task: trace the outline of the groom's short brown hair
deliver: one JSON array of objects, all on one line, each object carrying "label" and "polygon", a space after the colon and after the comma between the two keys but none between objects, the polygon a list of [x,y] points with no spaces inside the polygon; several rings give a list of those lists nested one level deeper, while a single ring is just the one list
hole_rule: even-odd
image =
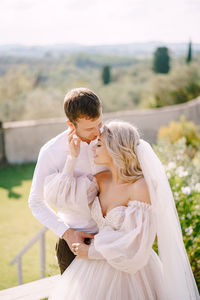
[{"label": "groom's short brown hair", "polygon": [[67,117],[75,126],[79,118],[94,119],[98,118],[100,116],[101,110],[101,102],[97,95],[93,92],[90,90],[86,88],[77,88],[70,90],[66,95],[64,99],[64,110]]}]

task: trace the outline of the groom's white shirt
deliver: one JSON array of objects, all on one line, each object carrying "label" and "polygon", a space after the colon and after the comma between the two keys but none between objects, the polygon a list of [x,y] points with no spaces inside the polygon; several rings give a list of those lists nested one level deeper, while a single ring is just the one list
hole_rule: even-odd
[{"label": "groom's white shirt", "polygon": [[[62,171],[69,153],[68,146],[68,137],[69,127],[68,129],[47,142],[40,150],[34,173],[28,202],[34,216],[44,225],[50,229],[61,238],[63,234],[69,227],[78,230],[88,232],[97,232],[97,227],[96,222],[92,220],[90,215],[83,214],[80,207],[76,207],[72,210],[70,210],[66,213],[56,212],[50,207],[44,199],[43,190],[45,177],[53,173]],[[108,168],[105,166],[94,164],[93,157],[92,147],[96,141],[96,140],[88,144],[85,142],[81,142],[80,147],[80,153],[77,159],[74,173],[76,177],[86,173],[96,174]]]}]

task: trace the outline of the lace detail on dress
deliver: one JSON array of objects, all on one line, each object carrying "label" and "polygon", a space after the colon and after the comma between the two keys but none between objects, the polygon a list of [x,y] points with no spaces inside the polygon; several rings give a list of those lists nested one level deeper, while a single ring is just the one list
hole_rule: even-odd
[{"label": "lace detail on dress", "polygon": [[107,212],[106,216],[103,216],[100,203],[98,197],[96,197],[91,207],[91,213],[92,217],[96,222],[99,228],[100,231],[102,229],[106,226],[110,226],[115,230],[119,230],[124,220],[125,216],[125,212],[128,207],[139,207],[146,210],[146,209],[150,209],[153,207],[150,204],[136,200],[130,200],[128,204],[128,206],[122,206],[124,205],[114,207]]},{"label": "lace detail on dress", "polygon": [[136,206],[140,207],[147,208],[147,209],[152,207],[152,205],[141,201],[135,200],[130,200],[128,205],[131,206]]}]

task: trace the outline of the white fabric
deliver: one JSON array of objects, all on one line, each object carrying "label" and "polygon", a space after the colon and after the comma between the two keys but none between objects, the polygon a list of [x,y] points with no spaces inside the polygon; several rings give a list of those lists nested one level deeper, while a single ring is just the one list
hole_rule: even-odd
[{"label": "white fabric", "polygon": [[[69,153],[68,148],[68,129],[46,143],[40,150],[40,151],[34,173],[28,202],[34,216],[45,226],[52,230],[56,234],[61,237],[66,230],[70,227],[79,230],[89,232],[95,232],[97,227],[95,222],[88,216],[83,218],[79,207],[73,210],[69,210],[68,212],[59,212],[57,213],[45,202],[43,192],[45,177],[62,171]],[[92,141],[89,145],[85,142],[81,142],[81,147],[80,154],[77,160],[77,164],[75,167],[75,177],[85,173],[95,174],[107,168],[106,166],[99,166],[94,164],[93,160],[92,145],[97,141]]]},{"label": "white fabric", "polygon": [[[83,216],[88,213],[89,209],[88,203],[95,201],[92,205],[91,216],[98,224],[99,232],[94,239],[94,245],[90,246],[89,258],[94,259],[104,258],[114,267],[126,272],[134,273],[147,263],[149,257],[151,252],[156,233],[153,213],[150,205],[135,200],[128,203],[128,207],[123,206],[119,206],[109,211],[105,219],[101,213],[101,209],[97,195],[98,187],[95,177],[88,175],[83,175],[76,178],[67,172],[63,171],[62,173],[49,175],[45,180],[44,189],[44,197],[47,202],[53,205],[61,211],[65,212],[80,206]],[[66,163],[68,166],[72,166],[74,161],[68,159]],[[113,212],[115,217],[113,220]]]},{"label": "white fabric", "polygon": [[136,200],[130,201],[129,202],[127,207],[121,206],[111,209],[105,219],[101,214],[101,210],[98,197],[93,205],[92,213],[93,218],[97,221],[100,231],[94,238],[94,242],[92,246],[90,246],[89,257],[95,259],[99,252],[104,259],[106,259],[109,264],[115,268],[128,273],[134,274],[146,265],[152,252],[152,245],[155,239],[156,234],[153,213],[150,205]]},{"label": "white fabric", "polygon": [[48,299],[51,300],[168,300],[165,296],[163,288],[163,280],[160,274],[160,263],[158,258],[154,252],[149,260],[149,262],[146,266],[136,273],[132,274],[120,271],[114,268],[104,260],[97,260],[75,259],[59,279]]},{"label": "white fabric", "polygon": [[167,288],[169,300],[177,299],[180,300],[196,300],[200,298],[196,284],[189,261],[183,241],[181,228],[172,192],[163,166],[159,159],[151,147],[150,144],[143,140],[140,140],[140,143],[137,147],[137,155],[146,181],[148,185],[153,210],[155,214],[156,226],[158,241],[158,248],[159,254],[163,267],[164,280]]},{"label": "white fabric", "polygon": [[[130,299],[189,300],[199,300],[199,295],[182,239],[181,229],[173,197],[163,166],[149,144],[141,139],[137,154],[150,192],[151,205],[135,200],[130,201],[127,207],[119,206],[108,212],[106,217],[103,217],[98,197],[97,196],[91,205],[91,215],[98,225],[99,231],[89,249],[89,259],[85,260],[76,258],[61,277],[56,288],[49,299],[63,299],[67,300],[74,299],[84,300],[89,299]],[[54,205],[60,205],[60,209],[64,209],[68,206],[78,205],[82,207],[90,203],[95,195],[97,186],[95,180],[89,176],[84,175],[78,178],[70,178],[73,174],[65,172],[65,167],[62,174],[55,174],[45,180],[45,196],[47,201],[54,201]],[[159,256],[151,249],[156,234],[158,238]],[[73,171],[73,164],[69,158],[68,163]],[[49,194],[54,190],[53,199]],[[92,190],[94,194],[87,192]]]},{"label": "white fabric", "polygon": [[[99,200],[95,193],[97,193],[97,184],[94,177],[84,175],[78,178],[73,177],[68,173],[63,172],[60,174],[53,174],[47,177],[45,181],[44,192],[46,201],[56,206],[65,211],[68,207],[80,205],[84,212],[84,205],[88,210],[91,205],[91,215],[98,224],[99,232],[95,236],[94,241],[89,249],[89,259],[78,259],[77,257],[62,275],[49,299],[54,300],[69,300],[73,299],[82,300],[124,299],[153,300],[158,299],[167,300],[163,279],[162,268],[159,258],[152,248],[152,245],[156,235],[154,217],[151,205],[135,200],[129,201],[128,206],[118,206],[109,211],[106,217],[103,217]],[[72,162],[68,160],[67,163],[72,166]]]}]

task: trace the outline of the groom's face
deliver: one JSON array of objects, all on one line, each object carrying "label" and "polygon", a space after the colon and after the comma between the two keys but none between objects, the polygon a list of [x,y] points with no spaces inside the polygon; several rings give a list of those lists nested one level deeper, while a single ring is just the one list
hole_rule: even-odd
[{"label": "groom's face", "polygon": [[75,126],[77,136],[79,136],[80,137],[82,141],[84,141],[88,143],[93,140],[94,140],[101,134],[100,130],[103,124],[102,123],[102,112],[99,117],[95,119],[90,119],[82,118],[78,119],[78,121],[76,127]]}]

